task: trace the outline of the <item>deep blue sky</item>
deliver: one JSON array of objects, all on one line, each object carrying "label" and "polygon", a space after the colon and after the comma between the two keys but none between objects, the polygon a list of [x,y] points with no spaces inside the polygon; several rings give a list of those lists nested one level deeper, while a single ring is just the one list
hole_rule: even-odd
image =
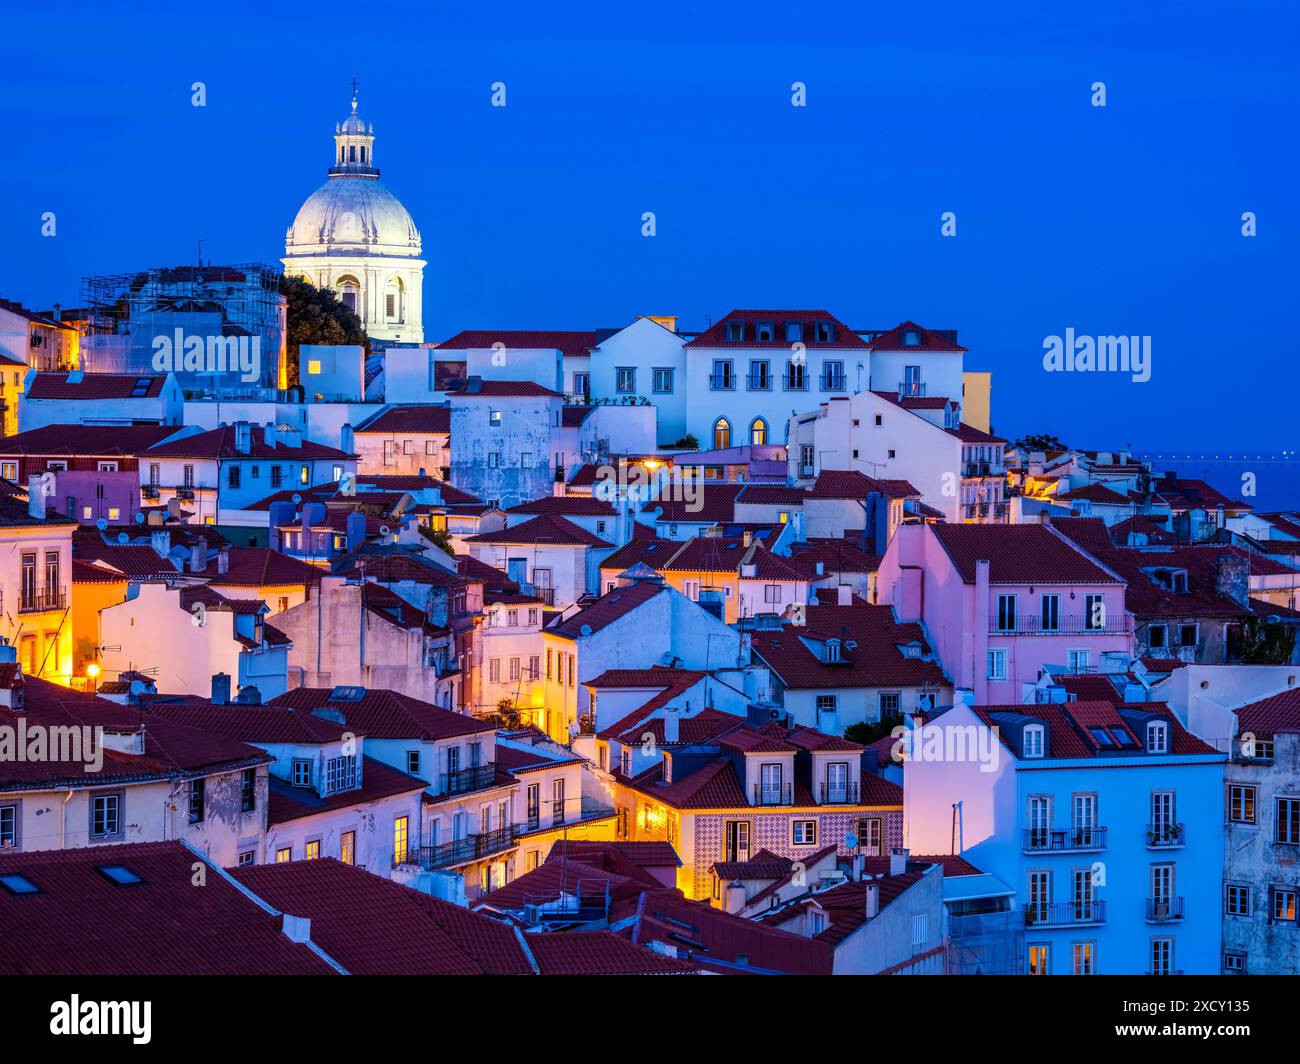
[{"label": "deep blue sky", "polygon": [[[679,314],[684,327],[701,328],[733,307],[825,307],[857,328],[887,327],[907,318],[960,331],[970,367],[994,370],[994,427],[1005,435],[1049,428],[1075,446],[1238,450],[1296,448],[1299,63],[1295,5],[1278,2],[1021,4],[716,2],[472,3],[462,0],[372,6],[316,0],[309,4],[115,5],[57,2],[6,12],[0,59],[6,151],[0,163],[0,295],[35,305],[78,302],[81,275],[193,261],[200,237],[211,261],[276,260],[297,207],[323,179],[355,73],[385,181],[408,206],[424,236],[426,339],[469,327],[581,328],[623,324],[639,313]],[[1042,339],[1069,326],[1084,334],[1151,334],[1154,358],[1151,382],[1042,372]],[[958,237],[939,237],[940,212],[957,212]],[[57,211],[58,237],[40,237],[40,214]],[[491,82],[507,83],[508,107],[489,107]],[[1242,238],[1239,217],[1257,211],[1259,236]],[[190,106],[190,84],[207,82],[208,107]],[[808,107],[789,105],[794,80],[808,84]],[[1107,83],[1108,107],[1090,106],[1090,84]],[[658,236],[639,235],[644,210],[657,212]]]}]

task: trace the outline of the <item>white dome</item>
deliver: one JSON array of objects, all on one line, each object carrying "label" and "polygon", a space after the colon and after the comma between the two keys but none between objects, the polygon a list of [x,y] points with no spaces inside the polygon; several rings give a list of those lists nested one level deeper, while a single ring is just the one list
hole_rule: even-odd
[{"label": "white dome", "polygon": [[332,177],[306,200],[289,228],[286,239],[286,255],[293,256],[346,252],[419,258],[421,254],[421,237],[409,213],[393,193],[376,178],[340,175]]}]

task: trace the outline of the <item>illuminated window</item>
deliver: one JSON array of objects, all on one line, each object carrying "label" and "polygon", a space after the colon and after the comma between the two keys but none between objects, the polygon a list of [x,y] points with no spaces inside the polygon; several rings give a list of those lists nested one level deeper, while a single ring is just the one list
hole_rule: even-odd
[{"label": "illuminated window", "polygon": [[276,863],[289,863],[292,859],[292,847],[287,847],[276,850]]},{"label": "illuminated window", "polygon": [[305,860],[318,860],[320,856],[320,840],[308,840],[305,846]]},{"label": "illuminated window", "polygon": [[768,436],[768,427],[766,421],[761,418],[755,418],[750,427],[751,444],[756,445],[761,445],[766,444]]},{"label": "illuminated window", "polygon": [[405,862],[408,855],[409,837],[409,817],[403,816],[394,819],[394,862]]},{"label": "illuminated window", "polygon": [[713,446],[716,451],[730,447],[731,431],[731,427],[726,418],[718,418],[713,427]]},{"label": "illuminated window", "polygon": [[321,362],[317,359],[311,359],[308,363],[308,371],[309,375],[319,375],[321,372]]},{"label": "illuminated window", "polygon": [[342,834],[340,845],[340,862],[351,865],[355,863],[355,831],[347,831]]}]

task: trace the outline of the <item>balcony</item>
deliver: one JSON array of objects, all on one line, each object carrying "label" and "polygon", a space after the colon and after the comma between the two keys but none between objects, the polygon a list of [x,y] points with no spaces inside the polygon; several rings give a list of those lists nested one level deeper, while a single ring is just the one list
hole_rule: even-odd
[{"label": "balcony", "polygon": [[919,380],[908,380],[899,382],[897,391],[900,398],[909,397],[922,397],[927,394],[925,382]]},{"label": "balcony", "polygon": [[1075,827],[1067,829],[1054,829],[1043,827],[1024,828],[1023,852],[1027,854],[1048,852],[1067,853],[1095,852],[1106,849],[1107,828],[1102,827]]},{"label": "balcony", "polygon": [[1147,849],[1173,849],[1182,848],[1185,844],[1184,827],[1182,823],[1147,824]]},{"label": "balcony", "polygon": [[747,387],[749,391],[770,391],[772,387],[772,378],[770,374],[760,373],[758,374],[750,374],[747,378]]},{"label": "balcony", "polygon": [[565,803],[563,799],[552,801],[552,825],[561,825],[566,822]]},{"label": "balcony", "polygon": [[821,377],[821,387],[823,391],[834,392],[840,392],[846,389],[846,376],[842,373],[824,373]]},{"label": "balcony", "polygon": [[141,496],[146,499],[152,499],[157,500],[160,496],[160,487],[156,484],[146,484],[141,486]]},{"label": "balcony", "polygon": [[785,391],[803,391],[807,390],[808,384],[808,375],[805,373],[799,373],[795,374],[788,372],[783,375],[783,386]]},{"label": "balcony", "polygon": [[410,846],[406,854],[394,857],[394,867],[401,865],[416,865],[423,870],[432,870],[451,867],[483,859],[514,847],[517,828],[513,825],[507,825],[490,832],[472,835],[435,846]]},{"label": "balcony", "polygon": [[720,391],[727,391],[734,390],[735,386],[735,378],[729,374],[721,374],[715,373],[710,375],[709,380],[709,386],[711,390]]},{"label": "balcony", "polygon": [[490,787],[495,783],[495,764],[490,763],[485,765],[476,766],[445,773],[441,775],[442,787],[441,793],[444,797],[470,793]]},{"label": "balcony", "polygon": [[757,806],[788,806],[793,804],[793,787],[791,783],[786,783],[775,785],[766,785],[754,784],[753,789],[753,804]]},{"label": "balcony", "polygon": [[990,618],[989,635],[1033,635],[1053,636],[1058,635],[1090,635],[1131,634],[1132,628],[1129,618],[1126,614],[1117,619],[1109,616],[1100,624],[1094,624],[1084,615],[1061,617],[1045,625],[1041,617],[1034,615],[1019,617],[1000,624],[997,617]]},{"label": "balcony", "polygon": [[534,597],[547,606],[554,606],[555,588],[550,586],[541,586],[531,583],[519,583],[519,593],[525,595]]},{"label": "balcony", "polygon": [[820,786],[820,804],[857,804],[859,799],[859,784],[853,780],[848,782],[839,784],[822,782]]},{"label": "balcony", "polygon": [[18,604],[18,614],[31,614],[52,611],[61,611],[67,609],[67,588],[43,588],[33,589],[21,589]]},{"label": "balcony", "polygon": [[1181,921],[1184,917],[1184,898],[1180,896],[1165,896],[1146,899],[1146,922],[1151,923],[1169,923]]},{"label": "balcony", "polygon": [[1024,908],[1025,926],[1039,928],[1062,927],[1071,927],[1101,924],[1105,922],[1105,902],[1097,899],[1075,902],[1031,903]]}]

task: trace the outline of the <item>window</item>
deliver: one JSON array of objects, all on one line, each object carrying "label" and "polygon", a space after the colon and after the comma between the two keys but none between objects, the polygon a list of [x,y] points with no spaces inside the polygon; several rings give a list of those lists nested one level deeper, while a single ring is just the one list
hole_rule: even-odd
[{"label": "window", "polygon": [[1106,626],[1106,614],[1104,598],[1103,594],[1085,594],[1085,606],[1084,627],[1088,630],[1103,630]]},{"label": "window", "polygon": [[272,488],[278,488],[282,484],[283,478],[283,471],[281,466],[277,465],[270,465],[270,484]]},{"label": "window", "polygon": [[714,360],[710,381],[711,390],[731,390],[735,387],[734,374],[734,364],[732,360]]},{"label": "window", "polygon": [[1031,976],[1048,975],[1050,968],[1050,945],[1045,943],[1029,944],[1028,951],[1028,971]]},{"label": "window", "polygon": [[312,762],[308,759],[301,759],[295,758],[292,763],[291,778],[292,785],[298,787],[310,787],[312,782]]},{"label": "window", "polygon": [[901,719],[901,692],[881,692],[878,697],[879,711],[879,717],[881,721],[888,721]]},{"label": "window", "polygon": [[636,390],[636,367],[616,367],[616,391],[621,394],[634,394]]},{"label": "window", "polygon": [[408,774],[415,775],[419,773],[420,769],[420,750],[408,750],[406,756],[406,770]]},{"label": "window", "polygon": [[715,422],[713,428],[713,449],[718,450],[729,448],[731,444],[731,427],[726,418],[718,418]]},{"label": "window", "polygon": [[928,940],[928,914],[921,913],[913,915],[912,924],[912,944],[914,947],[924,945]]},{"label": "window", "polygon": [[1072,944],[1073,966],[1074,975],[1090,975],[1095,974],[1095,958],[1096,944],[1091,942]]},{"label": "window", "polygon": [[1256,800],[1257,790],[1254,785],[1230,784],[1228,790],[1229,822],[1248,824],[1256,824]]},{"label": "window", "polygon": [[878,856],[882,854],[883,838],[883,819],[878,817],[862,818],[857,820],[856,833],[859,849],[865,856]]},{"label": "window", "polygon": [[590,396],[590,377],[589,373],[574,373],[574,391],[577,396],[586,397]]},{"label": "window", "polygon": [[1147,723],[1146,738],[1148,752],[1154,754],[1164,754],[1169,752],[1168,745],[1168,725],[1164,722],[1152,721]]},{"label": "window", "polygon": [[235,489],[239,488],[241,483],[241,471],[240,466],[236,464],[232,464],[229,468],[228,473],[228,483],[230,488]]},{"label": "window", "polygon": [[745,335],[745,322],[732,320],[726,323],[726,338],[727,342],[743,342]]},{"label": "window", "polygon": [[789,321],[785,323],[785,341],[790,344],[803,342],[804,337],[804,326],[802,322]]},{"label": "window", "polygon": [[501,410],[491,410],[489,414],[489,423],[492,428],[500,428],[502,425],[503,414]]},{"label": "window", "polygon": [[823,363],[823,375],[822,384],[823,390],[834,391],[843,390],[845,386],[844,365],[842,361],[836,360],[828,360]]},{"label": "window", "polygon": [[798,359],[792,359],[787,362],[785,377],[785,390],[804,390],[807,386],[807,371],[806,362],[802,357]]},{"label": "window", "polygon": [[305,858],[307,861],[320,859],[320,839],[308,840],[305,844]]},{"label": "window", "polygon": [[245,769],[241,774],[241,812],[253,812],[256,804],[256,769]]},{"label": "window", "polygon": [[496,684],[501,682],[500,658],[491,658],[489,661],[489,682]]},{"label": "window", "polygon": [[1017,612],[1017,603],[1016,596],[1012,594],[999,594],[997,602],[997,631],[1010,632],[1016,630]]},{"label": "window", "polygon": [[819,321],[814,324],[814,333],[816,342],[821,343],[828,343],[833,342],[835,335],[834,323],[827,321]]},{"label": "window", "polygon": [[1090,651],[1086,649],[1073,649],[1067,651],[1067,665],[1071,672],[1086,672],[1090,664]]},{"label": "window", "polygon": [[1028,758],[1041,758],[1045,756],[1045,726],[1034,724],[1025,727],[1023,733],[1023,757]]},{"label": "window", "polygon": [[241,867],[250,866],[255,863],[256,852],[251,850],[240,852],[237,856],[237,865]]},{"label": "window", "polygon": [[817,822],[813,820],[793,820],[791,827],[792,831],[791,844],[797,846],[811,846],[816,845],[816,830]]},{"label": "window", "polygon": [[988,680],[1005,680],[1007,676],[1007,651],[1003,649],[989,650],[987,655],[988,675]]},{"label": "window", "polygon": [[763,359],[761,360],[751,360],[748,384],[748,389],[752,391],[765,391],[771,389],[771,372],[769,360]]},{"label": "window", "polygon": [[1246,954],[1238,951],[1229,951],[1224,953],[1223,969],[1225,974],[1229,974],[1238,975],[1246,973]]},{"label": "window", "polygon": [[324,766],[324,781],[323,794],[330,795],[354,789],[359,785],[358,759],[355,754],[328,759]]},{"label": "window", "polygon": [[321,375],[321,361],[317,359],[310,359],[308,362],[308,375]]},{"label": "window", "polygon": [[1249,885],[1229,883],[1225,885],[1225,915],[1249,917],[1251,913],[1251,899]]},{"label": "window", "polygon": [[276,863],[289,863],[292,859],[292,847],[285,847],[277,850],[275,859]]},{"label": "window", "polygon": [[1300,844],[1300,798],[1277,798],[1276,803],[1277,824],[1276,833],[1276,843],[1293,845]]},{"label": "window", "polygon": [[833,694],[816,696],[815,704],[817,716],[817,726],[821,731],[836,730],[835,726],[837,709],[837,696]]},{"label": "window", "polygon": [[674,390],[674,368],[660,368],[653,369],[653,391],[657,394],[671,394]]},{"label": "window", "polygon": [[91,805],[91,837],[99,839],[121,835],[121,813],[122,795],[118,793],[93,794]]},{"label": "window", "polygon": [[1185,624],[1179,626],[1180,640],[1180,645],[1185,646],[1196,646],[1198,642],[1198,626],[1195,624]]},{"label": "window", "polygon": [[14,804],[0,806],[0,849],[9,848],[16,848],[18,844],[18,806]]},{"label": "window", "polygon": [[1157,649],[1161,649],[1167,647],[1167,627],[1162,624],[1153,624],[1148,629],[1148,644],[1150,648]]},{"label": "window", "polygon": [[768,443],[768,427],[766,422],[763,418],[759,417],[753,420],[750,427],[750,442],[754,445],[762,445]]},{"label": "window", "polygon": [[1272,901],[1270,906],[1272,920],[1276,922],[1295,922],[1297,918],[1296,907],[1296,889],[1292,887],[1272,887],[1271,892]]},{"label": "window", "polygon": [[400,863],[406,861],[409,850],[409,817],[403,816],[394,819],[394,827],[393,836],[394,846],[393,850],[395,862]]},{"label": "window", "polygon": [[1060,595],[1044,595],[1041,600],[1041,629],[1045,632],[1054,632],[1059,630],[1060,624]]}]

